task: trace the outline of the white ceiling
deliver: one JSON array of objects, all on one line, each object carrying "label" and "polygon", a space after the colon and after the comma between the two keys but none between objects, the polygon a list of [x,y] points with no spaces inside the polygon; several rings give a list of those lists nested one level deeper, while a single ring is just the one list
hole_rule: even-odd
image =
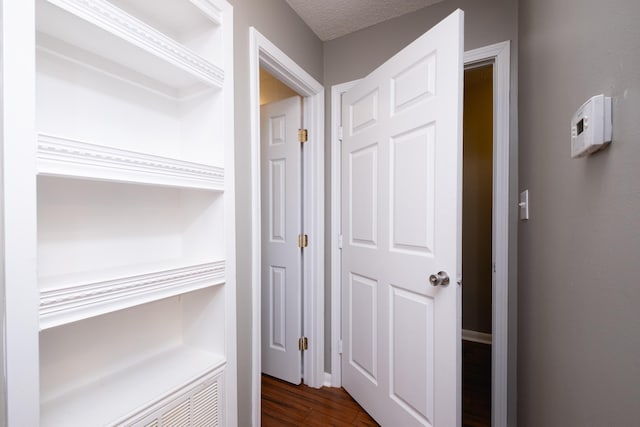
[{"label": "white ceiling", "polygon": [[331,40],[367,27],[439,2],[443,0],[285,0],[322,41]]}]

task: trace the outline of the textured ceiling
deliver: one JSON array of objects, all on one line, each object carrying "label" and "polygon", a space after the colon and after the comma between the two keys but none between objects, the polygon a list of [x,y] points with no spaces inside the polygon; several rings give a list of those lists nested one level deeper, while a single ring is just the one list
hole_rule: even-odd
[{"label": "textured ceiling", "polygon": [[334,39],[361,29],[442,1],[443,0],[286,0],[287,2],[321,40],[325,41]]}]

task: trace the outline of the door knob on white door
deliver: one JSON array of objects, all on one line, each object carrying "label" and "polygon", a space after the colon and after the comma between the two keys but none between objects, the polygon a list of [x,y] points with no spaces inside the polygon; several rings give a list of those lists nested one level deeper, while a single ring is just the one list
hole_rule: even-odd
[{"label": "door knob on white door", "polygon": [[450,279],[447,273],[443,271],[441,271],[436,274],[432,274],[429,278],[429,282],[434,286],[446,286],[450,283]]}]

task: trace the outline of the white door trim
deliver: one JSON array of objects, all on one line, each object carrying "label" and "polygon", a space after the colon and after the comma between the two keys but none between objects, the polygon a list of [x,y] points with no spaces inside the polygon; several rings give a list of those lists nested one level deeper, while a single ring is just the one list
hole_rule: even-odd
[{"label": "white door trim", "polygon": [[[492,426],[497,427],[507,426],[507,377],[508,333],[508,275],[509,173],[510,50],[510,41],[506,41],[466,52],[464,58],[465,66],[484,61],[494,61],[494,174],[493,227],[495,274],[494,273],[492,349]],[[340,218],[341,207],[340,196],[341,177],[340,172],[340,143],[338,135],[340,116],[341,95],[359,81],[355,80],[332,87],[331,98],[332,109],[331,124],[332,133],[331,144],[331,231],[331,330],[332,334],[331,363],[331,382],[334,387],[341,387],[341,374],[339,349],[341,338],[341,293],[340,289],[341,267],[339,241],[341,227]]]},{"label": "white door trim", "polygon": [[341,272],[342,266],[340,246],[340,241],[342,232],[341,223],[341,141],[338,129],[341,125],[341,96],[361,80],[352,81],[332,86],[331,91],[331,192],[331,204],[332,208],[331,219],[331,376],[331,386],[340,388],[342,384],[341,365],[341,348],[342,344],[341,329]]},{"label": "white door trim", "polygon": [[250,77],[252,208],[252,409],[252,425],[260,426],[261,410],[261,271],[260,146],[259,70],[261,66],[303,96],[303,125],[310,132],[303,162],[304,178],[303,202],[304,208],[303,229],[309,236],[310,242],[304,253],[303,324],[303,333],[309,340],[309,350],[305,353],[303,370],[304,382],[311,387],[320,387],[324,380],[324,106],[324,87],[253,27],[250,27]]},{"label": "white door trim", "polygon": [[493,250],[494,272],[493,280],[492,347],[492,426],[497,427],[507,426],[508,326],[508,306],[509,204],[509,141],[510,83],[510,41],[500,43],[465,52],[465,65],[490,60],[494,60],[494,163],[493,178],[494,182],[493,219]]}]

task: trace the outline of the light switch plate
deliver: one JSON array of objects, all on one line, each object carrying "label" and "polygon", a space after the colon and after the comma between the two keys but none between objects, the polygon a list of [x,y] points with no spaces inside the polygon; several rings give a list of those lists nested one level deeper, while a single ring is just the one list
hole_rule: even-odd
[{"label": "light switch plate", "polygon": [[529,218],[529,194],[528,190],[525,190],[520,193],[519,206],[519,216],[521,220],[528,220]]}]

